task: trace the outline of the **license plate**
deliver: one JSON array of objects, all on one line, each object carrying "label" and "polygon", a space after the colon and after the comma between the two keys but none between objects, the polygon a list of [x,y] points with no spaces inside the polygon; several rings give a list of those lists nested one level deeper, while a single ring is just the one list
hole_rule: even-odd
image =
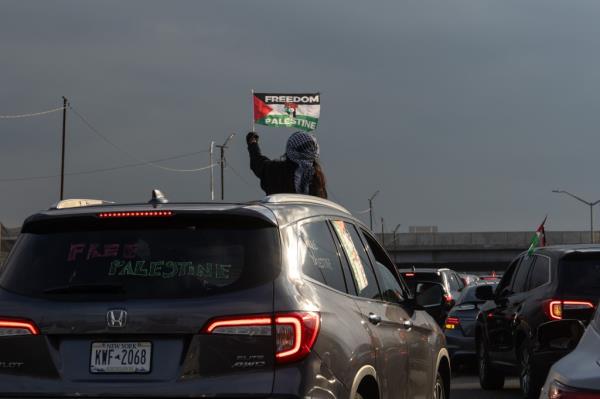
[{"label": "license plate", "polygon": [[90,370],[91,373],[149,373],[151,370],[151,356],[152,346],[151,342],[94,342],[91,347]]}]

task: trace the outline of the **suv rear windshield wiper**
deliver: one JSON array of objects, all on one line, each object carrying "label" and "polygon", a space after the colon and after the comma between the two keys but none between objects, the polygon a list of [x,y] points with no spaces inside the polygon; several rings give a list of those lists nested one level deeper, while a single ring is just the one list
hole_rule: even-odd
[{"label": "suv rear windshield wiper", "polygon": [[66,285],[48,288],[43,291],[46,294],[60,294],[83,293],[125,293],[124,287],[119,284],[74,284],[70,285]]}]

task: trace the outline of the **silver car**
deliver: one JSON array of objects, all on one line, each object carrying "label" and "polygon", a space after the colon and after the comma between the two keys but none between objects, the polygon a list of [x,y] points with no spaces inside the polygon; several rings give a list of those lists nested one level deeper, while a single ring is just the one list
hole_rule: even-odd
[{"label": "silver car", "polygon": [[170,203],[158,194],[148,203],[122,205],[80,201],[66,202],[30,217],[0,274],[0,397],[127,397],[362,398],[367,399],[404,398],[443,399],[449,396],[450,366],[443,333],[427,312],[443,305],[442,286],[432,282],[414,298],[373,234],[344,208],[332,202],[313,197],[278,194],[253,203]]},{"label": "silver car", "polygon": [[554,347],[561,347],[567,350],[578,342],[575,349],[552,366],[540,395],[540,399],[600,399],[600,309],[595,315],[593,320],[584,332],[584,325],[578,320],[564,320],[550,323],[542,333],[546,332],[550,337],[543,339],[542,345]]}]

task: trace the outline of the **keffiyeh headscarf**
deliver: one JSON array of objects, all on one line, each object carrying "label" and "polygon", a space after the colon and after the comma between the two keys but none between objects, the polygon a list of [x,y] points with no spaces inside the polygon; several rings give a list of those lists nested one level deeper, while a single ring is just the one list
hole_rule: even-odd
[{"label": "keffiyeh headscarf", "polygon": [[314,136],[303,132],[298,131],[291,135],[287,142],[286,149],[286,158],[297,164],[294,176],[294,184],[296,193],[303,194],[309,194],[309,187],[315,172],[314,163],[319,157],[319,147]]}]

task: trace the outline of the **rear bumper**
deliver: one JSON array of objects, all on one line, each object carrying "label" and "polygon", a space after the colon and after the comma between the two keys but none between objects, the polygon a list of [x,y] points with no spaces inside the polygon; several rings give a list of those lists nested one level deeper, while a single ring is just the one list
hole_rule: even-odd
[{"label": "rear bumper", "polygon": [[451,358],[453,359],[461,357],[467,357],[476,355],[475,337],[465,337],[462,332],[458,330],[452,331],[446,330],[445,332],[447,348]]}]

